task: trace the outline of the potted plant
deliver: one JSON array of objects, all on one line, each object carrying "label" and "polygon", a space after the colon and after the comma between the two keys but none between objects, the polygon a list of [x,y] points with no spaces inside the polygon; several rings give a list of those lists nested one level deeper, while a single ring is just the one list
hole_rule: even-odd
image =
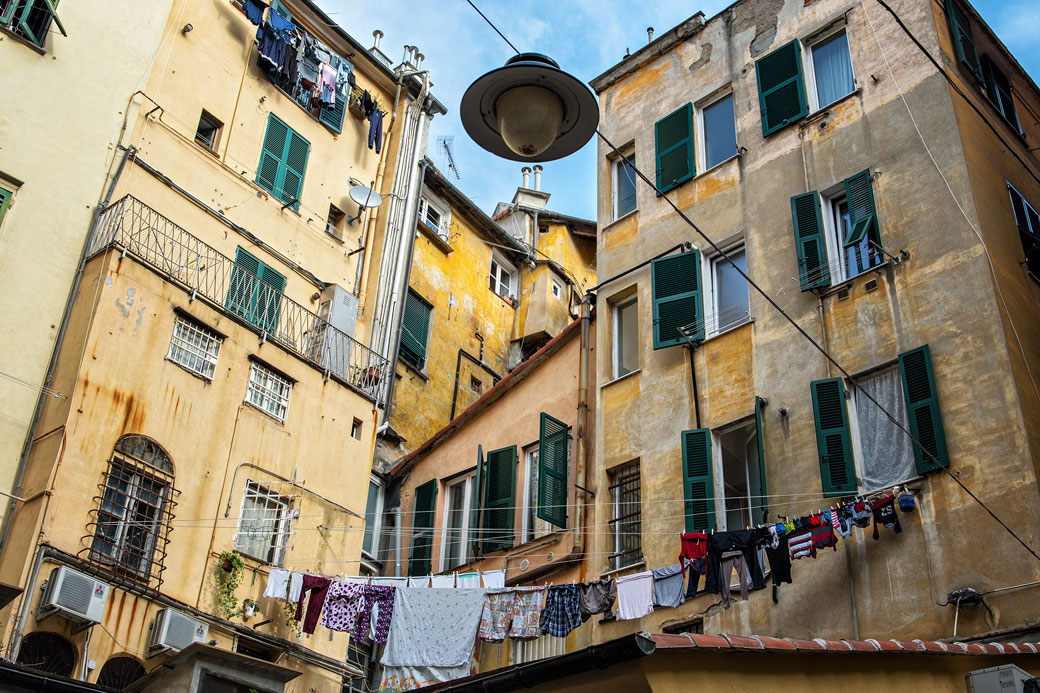
[{"label": "potted plant", "polygon": [[235,597],[235,592],[241,583],[244,566],[243,558],[235,551],[223,551],[218,558],[218,566],[215,572],[218,604],[228,618],[234,616],[238,611],[238,603]]},{"label": "potted plant", "polygon": [[242,603],[242,614],[244,619],[248,619],[253,617],[255,613],[256,603],[252,598],[245,598]]}]

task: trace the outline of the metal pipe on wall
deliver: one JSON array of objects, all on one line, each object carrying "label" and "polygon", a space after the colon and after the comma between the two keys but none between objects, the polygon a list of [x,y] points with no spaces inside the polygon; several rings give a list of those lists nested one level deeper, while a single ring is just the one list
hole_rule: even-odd
[{"label": "metal pipe on wall", "polygon": [[[591,313],[591,294],[587,294],[581,304],[581,320],[578,401],[576,445],[576,465],[575,476],[576,494],[586,494],[586,475],[588,459],[587,431],[588,415],[588,396]],[[575,519],[574,552],[581,553],[584,547],[584,497],[582,502],[576,502]]]}]

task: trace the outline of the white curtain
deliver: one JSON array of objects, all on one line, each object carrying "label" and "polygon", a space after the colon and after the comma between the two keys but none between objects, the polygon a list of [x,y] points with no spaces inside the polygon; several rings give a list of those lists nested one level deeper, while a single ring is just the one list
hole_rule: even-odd
[{"label": "white curtain", "polygon": [[819,104],[821,108],[834,102],[854,90],[854,79],[846,34],[842,33],[836,37],[814,47],[812,54]]},{"label": "white curtain", "polygon": [[[855,388],[855,399],[860,445],[862,456],[861,487],[868,491],[903,481],[915,476],[915,462],[909,437],[892,423],[884,413],[864,396],[862,390]],[[896,418],[902,426],[909,429],[901,380],[898,369],[892,369],[861,380],[861,385],[876,398],[878,402]]]}]

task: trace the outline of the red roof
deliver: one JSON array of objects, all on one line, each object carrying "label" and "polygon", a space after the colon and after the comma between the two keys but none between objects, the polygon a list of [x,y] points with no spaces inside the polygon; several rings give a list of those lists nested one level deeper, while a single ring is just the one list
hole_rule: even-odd
[{"label": "red roof", "polygon": [[926,653],[943,655],[1022,654],[1040,654],[1040,643],[971,643],[928,641],[916,639],[912,641],[896,640],[854,640],[844,639],[838,640],[786,638],[778,638],[767,636],[742,636],[722,634],[712,635],[684,633],[680,634],[650,634],[658,649],[692,649],[742,651],[755,650],[774,652],[812,651],[819,652],[893,652]]}]

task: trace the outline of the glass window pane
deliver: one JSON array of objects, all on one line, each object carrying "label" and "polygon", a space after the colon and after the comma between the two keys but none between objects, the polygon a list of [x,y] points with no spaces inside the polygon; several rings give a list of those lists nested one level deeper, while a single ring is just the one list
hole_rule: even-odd
[{"label": "glass window pane", "polygon": [[844,32],[812,47],[812,55],[819,107],[824,107],[852,92],[855,88],[848,43],[846,34]]},{"label": "glass window pane", "polygon": [[[717,293],[716,306],[716,323],[718,331],[723,331],[732,327],[749,321],[749,297],[747,280],[724,258],[720,258],[715,262],[716,272],[716,289]],[[746,252],[742,249],[728,254],[735,264],[746,273]]]},{"label": "glass window pane", "polygon": [[735,155],[736,151],[735,120],[734,116],[733,95],[731,94],[703,109],[703,121],[705,145],[705,168],[710,168]]},{"label": "glass window pane", "polygon": [[638,301],[634,299],[626,303],[617,306],[616,313],[615,338],[617,359],[615,377],[620,377],[635,370],[639,367],[638,354],[639,347],[638,336]]},{"label": "glass window pane", "polygon": [[633,168],[635,161],[634,153],[614,164],[616,193],[616,202],[615,219],[636,210],[636,193],[635,174]]},{"label": "glass window pane", "polygon": [[868,491],[906,480],[916,475],[916,468],[910,440],[888,417],[863,395],[863,390],[870,392],[880,404],[898,420],[903,427],[909,429],[901,378],[898,369],[892,369],[861,379],[862,388],[856,388],[854,392],[861,459],[860,482],[864,491]]},{"label": "glass window pane", "polygon": [[377,515],[377,506],[379,498],[380,486],[372,482],[370,482],[365,514],[365,528],[363,542],[363,551],[373,556],[373,542],[379,523],[379,519]]}]

